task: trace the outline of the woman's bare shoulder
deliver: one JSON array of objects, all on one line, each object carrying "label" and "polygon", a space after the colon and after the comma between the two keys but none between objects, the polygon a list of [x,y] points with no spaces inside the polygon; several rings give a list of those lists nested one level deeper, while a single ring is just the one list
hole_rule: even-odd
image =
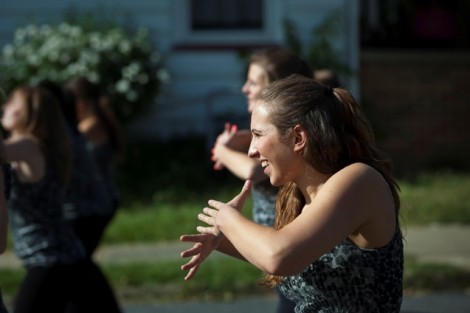
[{"label": "woman's bare shoulder", "polygon": [[386,197],[388,197],[389,191],[385,179],[379,171],[369,165],[362,163],[354,163],[343,168],[328,179],[324,186],[328,188],[321,188],[328,194],[336,198],[352,204],[354,202],[358,208],[360,207],[367,208],[367,203],[371,203],[373,199],[382,200]]},{"label": "woman's bare shoulder", "polygon": [[382,179],[379,171],[372,167],[364,163],[358,163],[354,163],[347,166],[342,169],[333,175],[331,178],[332,181],[354,182],[357,183],[361,181],[365,183],[373,183],[378,181]]},{"label": "woman's bare shoulder", "polygon": [[15,145],[17,146],[32,147],[30,148],[39,147],[40,145],[40,140],[34,136],[29,134],[23,134],[25,135],[20,135],[3,140],[6,146],[11,146]]}]

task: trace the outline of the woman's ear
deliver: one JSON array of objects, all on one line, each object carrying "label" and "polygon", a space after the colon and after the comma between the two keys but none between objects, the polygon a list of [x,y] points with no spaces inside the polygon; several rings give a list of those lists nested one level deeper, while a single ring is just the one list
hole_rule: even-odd
[{"label": "woman's ear", "polygon": [[305,129],[300,125],[296,125],[293,130],[294,142],[294,151],[302,151],[306,145],[307,143],[307,133]]}]

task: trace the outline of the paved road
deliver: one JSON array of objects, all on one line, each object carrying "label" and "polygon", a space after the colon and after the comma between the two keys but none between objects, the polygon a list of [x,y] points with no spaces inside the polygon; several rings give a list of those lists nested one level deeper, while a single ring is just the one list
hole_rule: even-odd
[{"label": "paved road", "polygon": [[[189,302],[185,303],[153,304],[128,304],[123,307],[125,313],[185,313],[189,312],[194,313],[240,313],[275,312],[276,306],[276,300],[273,298],[250,298],[234,301],[207,303]],[[470,294],[450,293],[431,294],[421,296],[405,297],[402,307],[401,313],[470,313]]]}]

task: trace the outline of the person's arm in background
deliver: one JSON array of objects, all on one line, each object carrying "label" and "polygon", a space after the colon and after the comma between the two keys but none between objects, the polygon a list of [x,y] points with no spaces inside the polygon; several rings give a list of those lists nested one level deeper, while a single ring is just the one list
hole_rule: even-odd
[{"label": "person's arm in background", "polygon": [[251,139],[251,133],[247,130],[237,130],[236,126],[227,123],[224,131],[218,137],[212,151],[212,160],[215,164],[214,169],[219,170],[225,167],[233,174],[243,180],[249,180],[257,182],[267,179],[258,160],[250,158],[247,153]]}]

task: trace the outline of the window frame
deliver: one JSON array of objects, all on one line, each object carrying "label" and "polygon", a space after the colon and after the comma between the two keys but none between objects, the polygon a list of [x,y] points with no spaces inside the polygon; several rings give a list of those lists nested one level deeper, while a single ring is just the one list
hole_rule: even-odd
[{"label": "window frame", "polygon": [[[264,26],[263,6],[266,0],[196,0],[190,0],[191,6],[191,25],[192,31],[199,31],[204,30],[211,31],[215,31],[219,28],[229,31],[248,30],[258,30],[263,28]],[[232,16],[232,20],[231,21],[224,18],[224,14],[220,12],[215,16],[204,16],[207,8],[211,9],[209,4],[215,4],[218,8],[223,9],[224,13],[230,13],[232,10],[238,14]],[[205,2],[207,6],[203,7],[194,6],[195,2]],[[203,16],[192,15],[195,10]],[[243,19],[251,15],[252,21]],[[244,6],[245,10],[241,10],[240,4]],[[255,13],[255,6],[257,9],[256,16],[252,13]]]},{"label": "window frame", "polygon": [[249,30],[245,29],[239,30],[215,30],[204,31],[191,29],[191,13],[190,0],[174,0],[174,16],[176,17],[173,22],[173,40],[176,45],[219,45],[254,45],[262,43],[266,43],[279,42],[282,38],[281,0],[264,0],[262,6],[263,21],[264,27],[260,30]]}]

